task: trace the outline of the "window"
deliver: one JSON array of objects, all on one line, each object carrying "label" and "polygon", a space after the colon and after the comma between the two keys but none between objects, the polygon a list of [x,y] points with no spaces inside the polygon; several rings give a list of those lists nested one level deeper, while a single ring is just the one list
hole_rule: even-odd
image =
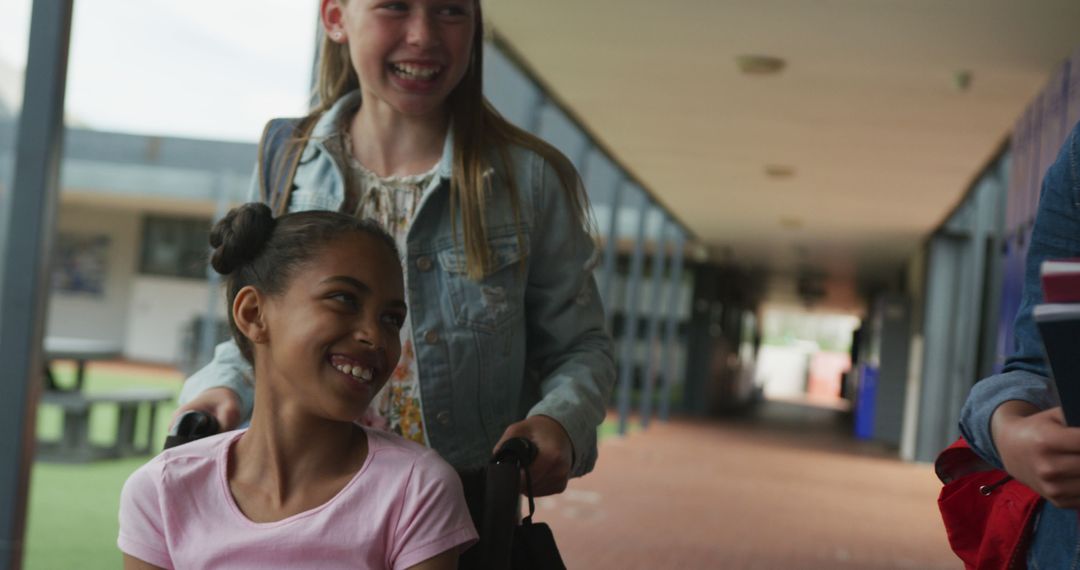
[{"label": "window", "polygon": [[139,272],[146,275],[199,279],[206,279],[208,256],[208,236],[211,225],[210,219],[200,218],[183,218],[151,215],[144,219],[142,238],[142,249]]}]

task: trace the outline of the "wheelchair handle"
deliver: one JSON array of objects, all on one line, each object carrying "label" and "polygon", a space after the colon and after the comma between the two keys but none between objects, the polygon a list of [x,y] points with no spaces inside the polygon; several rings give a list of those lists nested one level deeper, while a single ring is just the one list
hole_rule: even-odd
[{"label": "wheelchair handle", "polygon": [[492,463],[516,462],[522,468],[527,468],[534,460],[538,452],[536,445],[531,440],[521,437],[517,437],[508,440],[499,448],[492,460]]},{"label": "wheelchair handle", "polygon": [[220,432],[220,425],[214,416],[205,412],[197,410],[189,410],[178,417],[168,435],[164,447],[166,449],[205,437],[216,434]]}]

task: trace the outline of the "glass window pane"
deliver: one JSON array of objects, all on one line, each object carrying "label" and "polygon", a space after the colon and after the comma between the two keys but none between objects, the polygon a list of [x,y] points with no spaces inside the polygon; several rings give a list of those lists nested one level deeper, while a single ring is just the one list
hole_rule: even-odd
[{"label": "glass window pane", "polygon": [[663,209],[653,205],[648,208],[646,222],[645,235],[647,244],[651,245],[655,245],[659,242],[667,216]]},{"label": "glass window pane", "polygon": [[627,183],[624,188],[616,220],[616,232],[618,240],[630,240],[631,245],[636,240],[641,216],[643,211],[643,207],[649,198],[637,184]]},{"label": "glass window pane", "polygon": [[208,250],[207,237],[211,224],[210,219],[158,216],[147,216],[144,221],[142,240],[142,254],[139,272],[146,275],[200,279],[206,279]]},{"label": "glass window pane", "polygon": [[556,147],[575,163],[576,167],[581,170],[583,165],[578,163],[588,140],[584,133],[559,109],[553,105],[546,105],[541,112],[540,125],[538,136]]},{"label": "glass window pane", "polygon": [[518,126],[527,129],[533,106],[540,95],[534,84],[496,47],[489,43],[485,43],[484,60],[484,91],[486,96],[500,113],[508,120]]},{"label": "glass window pane", "polygon": [[601,152],[591,152],[588,158],[588,162],[583,174],[583,181],[593,209],[599,234],[606,237],[610,231],[612,204],[614,200],[617,187],[621,179],[619,172],[611,161],[606,158]]},{"label": "glass window pane", "polygon": [[[9,211],[10,190],[14,177],[15,154],[18,122],[22,104],[25,70],[29,40],[31,0],[5,0],[3,10],[4,17],[0,19],[0,213]],[[0,214],[0,251],[4,251],[7,234],[7,217]],[[0,264],[0,277],[2,277],[3,264]],[[4,312],[0,306],[0,316]]]},{"label": "glass window pane", "polygon": [[25,68],[27,59],[31,5],[31,0],[4,0],[3,16],[0,20],[0,205],[4,205],[4,201],[14,175],[15,142],[18,120],[22,104]]}]

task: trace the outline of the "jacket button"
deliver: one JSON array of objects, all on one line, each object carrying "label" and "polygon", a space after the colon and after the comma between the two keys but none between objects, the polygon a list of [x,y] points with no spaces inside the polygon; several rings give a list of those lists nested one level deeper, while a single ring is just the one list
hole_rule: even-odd
[{"label": "jacket button", "polygon": [[426,272],[431,270],[433,265],[432,259],[428,256],[422,256],[416,259],[416,267],[422,272]]},{"label": "jacket button", "polygon": [[451,419],[450,413],[447,411],[440,411],[436,416],[436,421],[440,424],[445,426],[449,424]]},{"label": "jacket button", "polygon": [[439,334],[436,330],[432,329],[426,332],[424,336],[424,340],[429,344],[434,344],[438,342],[440,337],[439,338]]}]

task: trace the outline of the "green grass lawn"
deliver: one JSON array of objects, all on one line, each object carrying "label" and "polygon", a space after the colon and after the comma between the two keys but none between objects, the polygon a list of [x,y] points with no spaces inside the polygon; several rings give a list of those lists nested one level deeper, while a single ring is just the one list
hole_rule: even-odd
[{"label": "green grass lawn", "polygon": [[[24,568],[33,570],[120,568],[121,556],[116,547],[118,502],[122,486],[128,475],[145,462],[149,456],[72,465],[34,462],[30,491]],[[88,368],[85,390],[89,392],[131,387],[173,388],[179,393],[180,384],[175,379],[135,369],[129,371],[109,368],[97,371],[92,363]],[[91,441],[101,444],[112,443],[115,434],[116,410],[114,406],[100,405],[91,412]],[[43,405],[38,409],[37,427],[39,439],[56,439],[61,428],[61,412],[53,406]],[[159,406],[156,439],[151,448],[160,450],[175,404],[167,403]],[[57,382],[69,385],[73,367],[56,366]],[[146,413],[141,413],[137,432],[141,438],[145,432]]]}]

